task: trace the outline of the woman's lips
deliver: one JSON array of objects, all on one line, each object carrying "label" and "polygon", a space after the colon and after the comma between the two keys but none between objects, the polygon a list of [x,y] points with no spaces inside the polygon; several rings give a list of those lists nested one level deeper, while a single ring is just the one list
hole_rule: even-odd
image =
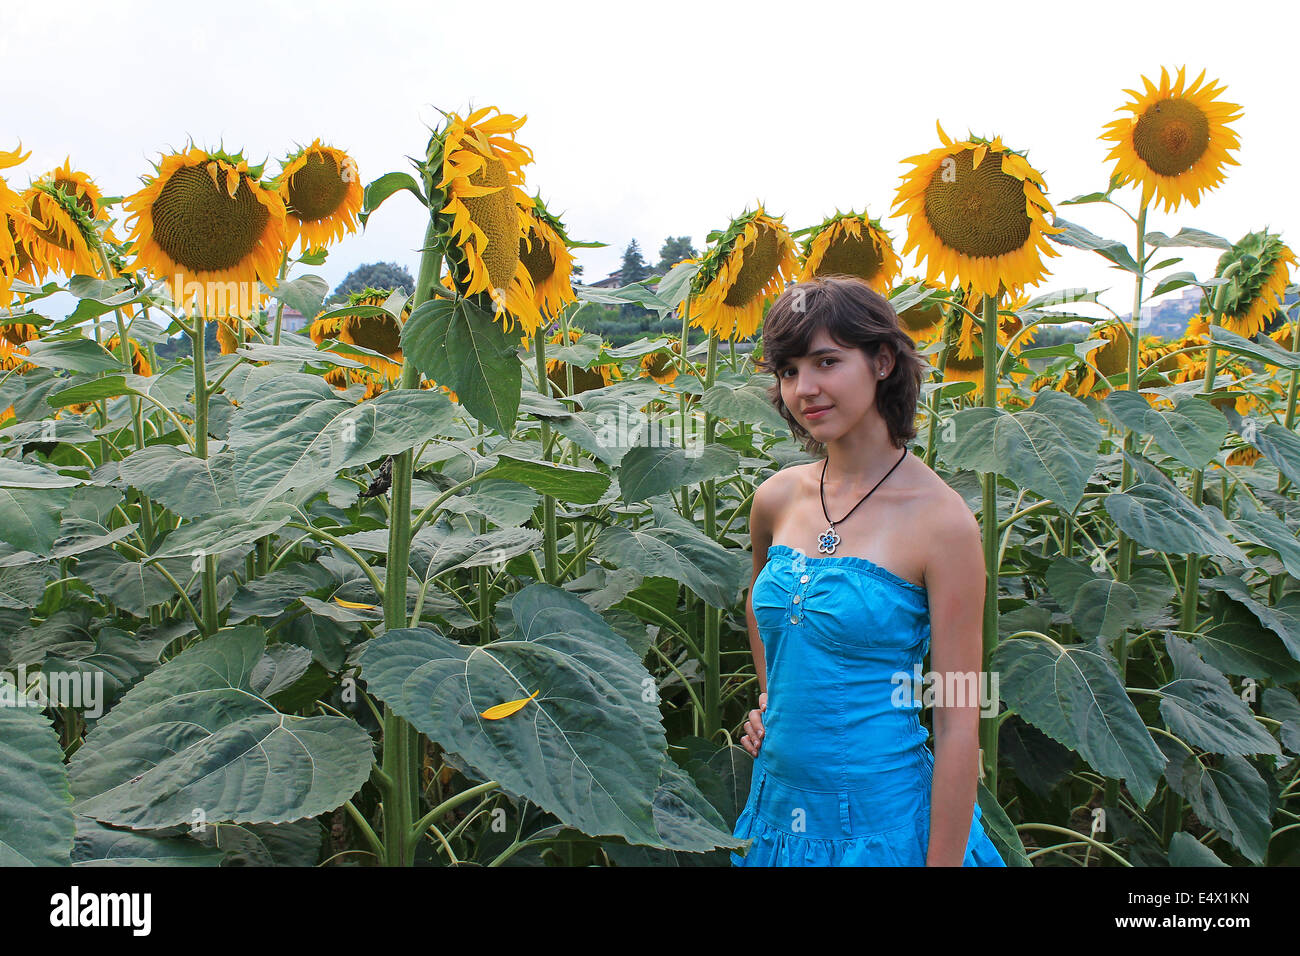
[{"label": "woman's lips", "polygon": [[823,416],[831,410],[832,410],[833,406],[828,406],[815,411],[804,411],[804,417],[810,420],[816,420]]}]

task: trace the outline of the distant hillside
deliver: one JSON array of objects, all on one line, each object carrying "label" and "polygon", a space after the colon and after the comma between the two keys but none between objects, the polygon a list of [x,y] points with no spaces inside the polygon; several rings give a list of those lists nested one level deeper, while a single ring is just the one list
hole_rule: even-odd
[{"label": "distant hillside", "polygon": [[[1203,296],[1200,289],[1194,286],[1184,288],[1176,293],[1161,297],[1160,302],[1144,307],[1140,323],[1140,335],[1153,334],[1167,340],[1180,337],[1185,333],[1189,319],[1202,309]],[[1285,299],[1287,308],[1294,304],[1297,297],[1293,294]],[[1131,317],[1131,313],[1123,316],[1126,321]],[[1277,328],[1275,323],[1268,331]]]}]

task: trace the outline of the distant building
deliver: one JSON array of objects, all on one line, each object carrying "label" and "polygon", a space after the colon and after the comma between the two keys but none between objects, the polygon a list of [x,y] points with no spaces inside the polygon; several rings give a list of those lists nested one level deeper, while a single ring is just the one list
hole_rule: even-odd
[{"label": "distant building", "polygon": [[593,283],[589,287],[596,288],[617,288],[622,285],[621,278],[621,270],[610,273],[606,278]]},{"label": "distant building", "polygon": [[[301,313],[285,305],[281,318],[281,326],[282,330],[294,332],[301,332],[306,328],[308,321]],[[275,317],[272,311],[269,316],[269,325],[273,326]]]}]

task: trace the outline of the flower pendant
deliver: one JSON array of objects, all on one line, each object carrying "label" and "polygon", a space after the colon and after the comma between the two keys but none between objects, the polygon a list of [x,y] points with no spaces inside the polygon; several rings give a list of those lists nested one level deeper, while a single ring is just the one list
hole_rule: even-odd
[{"label": "flower pendant", "polygon": [[819,552],[827,554],[833,554],[837,545],[840,543],[841,539],[831,526],[819,536],[819,544],[818,548]]}]

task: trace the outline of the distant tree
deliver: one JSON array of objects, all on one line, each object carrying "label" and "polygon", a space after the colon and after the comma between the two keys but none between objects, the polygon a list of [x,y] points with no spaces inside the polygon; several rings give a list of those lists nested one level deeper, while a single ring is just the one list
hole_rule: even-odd
[{"label": "distant tree", "polygon": [[571,278],[575,280],[580,279],[584,272],[584,268],[581,263],[574,262],[571,269]]},{"label": "distant tree", "polygon": [[677,263],[685,259],[698,257],[698,252],[692,244],[689,236],[666,237],[659,254],[660,258],[653,271],[658,275],[664,275]]},{"label": "distant tree", "polygon": [[652,274],[643,256],[636,239],[632,239],[624,251],[620,276],[621,285],[627,285],[644,279]]},{"label": "distant tree", "polygon": [[382,289],[400,289],[409,295],[414,289],[414,280],[407,268],[394,262],[364,263],[352,271],[338,286],[331,295],[330,301],[337,302],[346,299],[349,294],[362,291],[367,288]]},{"label": "distant tree", "polygon": [[[636,239],[632,239],[624,251],[620,275],[620,285],[628,285],[654,275],[645,261]],[[621,315],[625,318],[640,318],[647,314],[646,310],[640,306],[629,303],[621,306]]]}]

